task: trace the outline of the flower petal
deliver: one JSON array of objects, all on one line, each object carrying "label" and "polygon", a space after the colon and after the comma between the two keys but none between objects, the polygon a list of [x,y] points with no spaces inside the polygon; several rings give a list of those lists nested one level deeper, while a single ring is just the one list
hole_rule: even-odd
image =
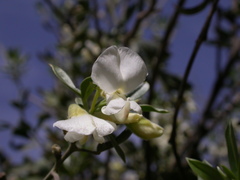
[{"label": "flower petal", "polygon": [[127,120],[130,110],[130,103],[131,102],[127,101],[126,100],[125,105],[118,113],[114,114],[114,116],[119,124],[125,124],[126,119]]},{"label": "flower petal", "polygon": [[105,142],[105,141],[104,137],[98,135],[97,132],[94,132],[93,135],[94,140],[101,144]]},{"label": "flower petal", "polygon": [[76,104],[71,104],[68,109],[68,118],[69,118],[77,116],[84,115],[88,114],[85,110],[78,105]]},{"label": "flower petal", "polygon": [[126,47],[121,47],[117,49],[120,57],[120,69],[121,75],[123,79],[123,91],[126,93],[128,93],[132,91],[138,87],[145,79],[147,75],[147,69],[145,64],[141,57],[135,52],[130,49]]},{"label": "flower petal", "polygon": [[53,127],[55,127],[55,126],[61,129],[69,132],[73,132],[84,135],[89,135],[93,133],[93,131],[97,128],[93,125],[92,118],[90,115],[86,114],[86,115],[72,117],[72,118],[66,120],[62,120],[58,121],[53,124]]},{"label": "flower petal", "polygon": [[65,136],[64,137],[65,140],[71,143],[78,141],[81,141],[81,144],[84,144],[86,141],[86,136],[81,134],[79,134],[75,132],[67,132]]},{"label": "flower petal", "polygon": [[93,122],[96,127],[96,131],[95,131],[99,137],[101,137],[111,134],[116,128],[116,127],[115,123],[108,121],[92,116]]},{"label": "flower petal", "polygon": [[118,98],[110,100],[108,104],[106,105],[108,106],[104,106],[101,111],[105,114],[108,115],[112,115],[117,113],[122,110],[126,103],[127,102],[123,99],[121,98]]},{"label": "flower petal", "polygon": [[122,83],[122,76],[120,72],[120,59],[117,48],[116,46],[112,46],[108,48],[97,58],[97,59],[94,64],[93,64],[91,77],[95,84],[96,84],[104,91],[108,93],[112,93],[114,92],[121,87]]},{"label": "flower petal", "polygon": [[130,109],[140,114],[142,114],[142,110],[138,103],[137,103],[134,101],[129,101],[130,103]]}]

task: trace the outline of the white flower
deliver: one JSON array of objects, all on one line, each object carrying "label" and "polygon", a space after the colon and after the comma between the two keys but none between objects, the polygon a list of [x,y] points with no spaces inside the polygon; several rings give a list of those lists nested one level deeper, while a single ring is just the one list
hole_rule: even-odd
[{"label": "white flower", "polygon": [[128,115],[131,109],[132,110],[138,113],[141,113],[141,108],[136,102],[126,98],[126,94],[130,93],[143,83],[147,75],[147,69],[145,64],[139,55],[133,51],[126,47],[121,47],[111,46],[104,51],[98,58],[95,62],[92,68],[92,72],[91,77],[94,83],[102,89],[106,95],[107,102],[107,106],[102,108],[102,112],[107,115],[115,115],[116,119],[118,119],[120,123],[124,123],[123,121]]},{"label": "white flower", "polygon": [[115,98],[117,99],[112,99],[107,105],[102,108],[102,113],[106,114],[107,115],[114,115],[114,116],[119,124],[123,123],[124,125],[128,117],[130,110],[132,110],[137,113],[140,114],[142,113],[141,107],[134,101],[131,101],[128,97],[125,101],[123,98]]},{"label": "white flower", "polygon": [[73,104],[69,106],[68,114],[70,118],[66,120],[61,120],[54,123],[53,126],[61,129],[67,131],[66,135],[64,136],[65,140],[70,142],[72,143],[78,141],[79,141],[83,144],[87,140],[86,136],[93,134],[94,139],[99,143],[103,143],[105,141],[103,137],[110,134],[115,130],[116,126],[114,123],[96,117],[89,114],[79,106],[77,104]]}]

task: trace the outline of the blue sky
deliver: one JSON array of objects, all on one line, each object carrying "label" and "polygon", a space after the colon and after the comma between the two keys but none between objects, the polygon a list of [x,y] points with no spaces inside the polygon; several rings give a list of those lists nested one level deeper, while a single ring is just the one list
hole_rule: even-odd
[{"label": "blue sky", "polygon": [[[54,36],[42,28],[40,15],[38,13],[35,6],[36,0],[27,0],[23,1],[15,0],[9,0],[5,1],[0,1],[0,50],[1,54],[6,48],[18,48],[24,53],[30,55],[30,60],[27,65],[27,70],[23,82],[24,86],[29,87],[33,98],[37,98],[42,99],[38,95],[36,91],[36,87],[44,87],[46,88],[52,86],[51,76],[47,65],[42,62],[41,63],[37,57],[37,54],[45,49],[53,48],[56,40],[55,40]],[[6,75],[0,72],[0,80],[1,84],[0,95],[0,104],[1,110],[0,121],[4,120],[10,122],[14,126],[16,126],[19,117],[17,111],[10,106],[9,101],[18,98],[18,93],[16,88]],[[33,120],[37,117],[35,116],[39,111],[39,107],[34,103],[30,102],[30,104],[27,115],[28,119],[33,121],[30,123],[37,123]],[[11,137],[10,132],[4,131],[0,133],[1,138],[0,143],[0,149],[5,149]],[[19,161],[20,159],[14,152],[7,148],[7,152],[14,160],[12,161]],[[2,54],[0,56],[0,65],[2,68],[4,61]]]},{"label": "blue sky", "polygon": [[[54,35],[44,30],[41,24],[41,19],[36,9],[35,4],[38,0],[26,0],[22,1],[18,0],[2,0],[0,3],[0,52],[2,52],[4,48],[14,47],[18,47],[25,53],[29,54],[31,58],[28,64],[28,71],[24,78],[24,84],[31,89],[31,93],[38,98],[37,96],[36,89],[38,87],[48,88],[52,86],[52,77],[47,65],[39,61],[37,54],[45,49],[53,48],[56,41]],[[173,44],[170,45],[170,52],[173,52],[169,66],[170,71],[182,77],[186,66],[197,37],[204,22],[210,8],[208,8],[195,16],[181,16],[178,27],[173,38]],[[200,106],[205,103],[207,97],[216,73],[214,67],[215,61],[214,56],[215,50],[204,44],[198,55],[195,63],[191,72],[189,80],[195,85],[195,97]],[[1,111],[0,120],[10,121],[13,125],[17,123],[18,115],[11,107],[8,101],[17,97],[17,92],[15,87],[11,81],[6,76],[6,75],[0,72],[0,80],[1,84],[0,93],[0,103]],[[10,135],[8,132],[0,132],[1,139],[0,142],[0,149],[5,148],[9,139]],[[35,115],[40,109],[33,103],[30,110],[33,112],[28,114],[29,119],[34,119]],[[175,1],[169,1],[168,5],[170,10],[174,5]],[[0,66],[2,66],[4,62],[0,54]],[[194,4],[192,0],[189,5],[190,6]],[[9,151],[10,154],[14,152]],[[194,2],[200,2],[199,0]],[[167,14],[169,12],[163,12]]]}]

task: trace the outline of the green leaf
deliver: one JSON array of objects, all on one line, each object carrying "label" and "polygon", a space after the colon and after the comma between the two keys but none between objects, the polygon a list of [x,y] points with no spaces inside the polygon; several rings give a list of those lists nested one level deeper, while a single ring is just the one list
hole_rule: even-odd
[{"label": "green leaf", "polygon": [[141,107],[143,112],[153,112],[164,113],[168,113],[168,110],[159,108],[156,108],[150,105],[146,104],[142,104],[140,105]]},{"label": "green leaf", "polygon": [[237,179],[239,179],[240,171],[240,160],[239,156],[236,142],[235,133],[233,128],[231,122],[229,122],[226,129],[225,134],[226,141],[227,145],[228,153],[228,158],[230,166],[232,171],[237,177]]},{"label": "green leaf", "polygon": [[[124,142],[125,141],[131,136],[132,132],[128,129],[126,128],[120,135],[115,138],[118,145]],[[97,147],[97,152],[100,153],[113,147],[113,146],[112,142],[106,142],[102,144],[99,144]]]},{"label": "green leaf", "polygon": [[150,86],[148,82],[144,82],[141,86],[130,95],[130,98],[133,100],[135,100],[139,98],[145,94],[149,89]]},{"label": "green leaf", "polygon": [[120,158],[125,162],[126,162],[125,155],[123,151],[120,147],[115,138],[111,133],[110,135],[106,136],[112,144]]},{"label": "green leaf", "polygon": [[65,71],[63,70],[59,67],[55,66],[51,64],[50,65],[54,73],[58,78],[61,81],[68,87],[76,93],[81,96],[81,93],[79,89],[77,89],[72,81]]},{"label": "green leaf", "polygon": [[188,8],[184,8],[180,9],[180,11],[182,14],[189,15],[195,14],[200,12],[212,1],[208,0],[206,0],[202,1],[199,5],[194,6],[196,7]]},{"label": "green leaf", "polygon": [[236,177],[231,170],[224,166],[225,165],[220,165],[221,170],[222,170],[229,179],[236,179]]},{"label": "green leaf", "polygon": [[204,162],[199,161],[194,159],[186,158],[187,161],[190,167],[196,175],[204,180],[224,180],[224,179],[220,173],[219,173],[217,169],[214,168],[208,164]]}]

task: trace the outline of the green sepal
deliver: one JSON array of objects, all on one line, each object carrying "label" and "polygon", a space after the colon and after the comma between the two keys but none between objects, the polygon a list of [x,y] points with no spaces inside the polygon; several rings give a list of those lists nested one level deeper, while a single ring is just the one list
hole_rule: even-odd
[{"label": "green sepal", "polygon": [[105,107],[107,103],[106,100],[106,99],[104,99],[100,101],[96,104],[96,110],[94,111],[98,111],[96,112],[101,111],[101,109],[104,105]]},{"label": "green sepal", "polygon": [[192,170],[196,175],[204,180],[224,180],[223,176],[220,173],[216,168],[213,168],[213,167],[209,165],[209,163],[199,161],[194,159],[186,158],[187,161],[189,165]]},{"label": "green sepal", "polygon": [[164,113],[168,113],[168,110],[159,108],[156,108],[150,105],[146,104],[140,104],[140,108],[141,107],[143,112],[153,112]]},{"label": "green sepal", "polygon": [[80,96],[81,96],[81,93],[79,89],[77,89],[71,79],[66,72],[59,67],[51,64],[49,64],[51,67],[54,73],[59,80],[63,82],[63,83],[77,94]]}]

